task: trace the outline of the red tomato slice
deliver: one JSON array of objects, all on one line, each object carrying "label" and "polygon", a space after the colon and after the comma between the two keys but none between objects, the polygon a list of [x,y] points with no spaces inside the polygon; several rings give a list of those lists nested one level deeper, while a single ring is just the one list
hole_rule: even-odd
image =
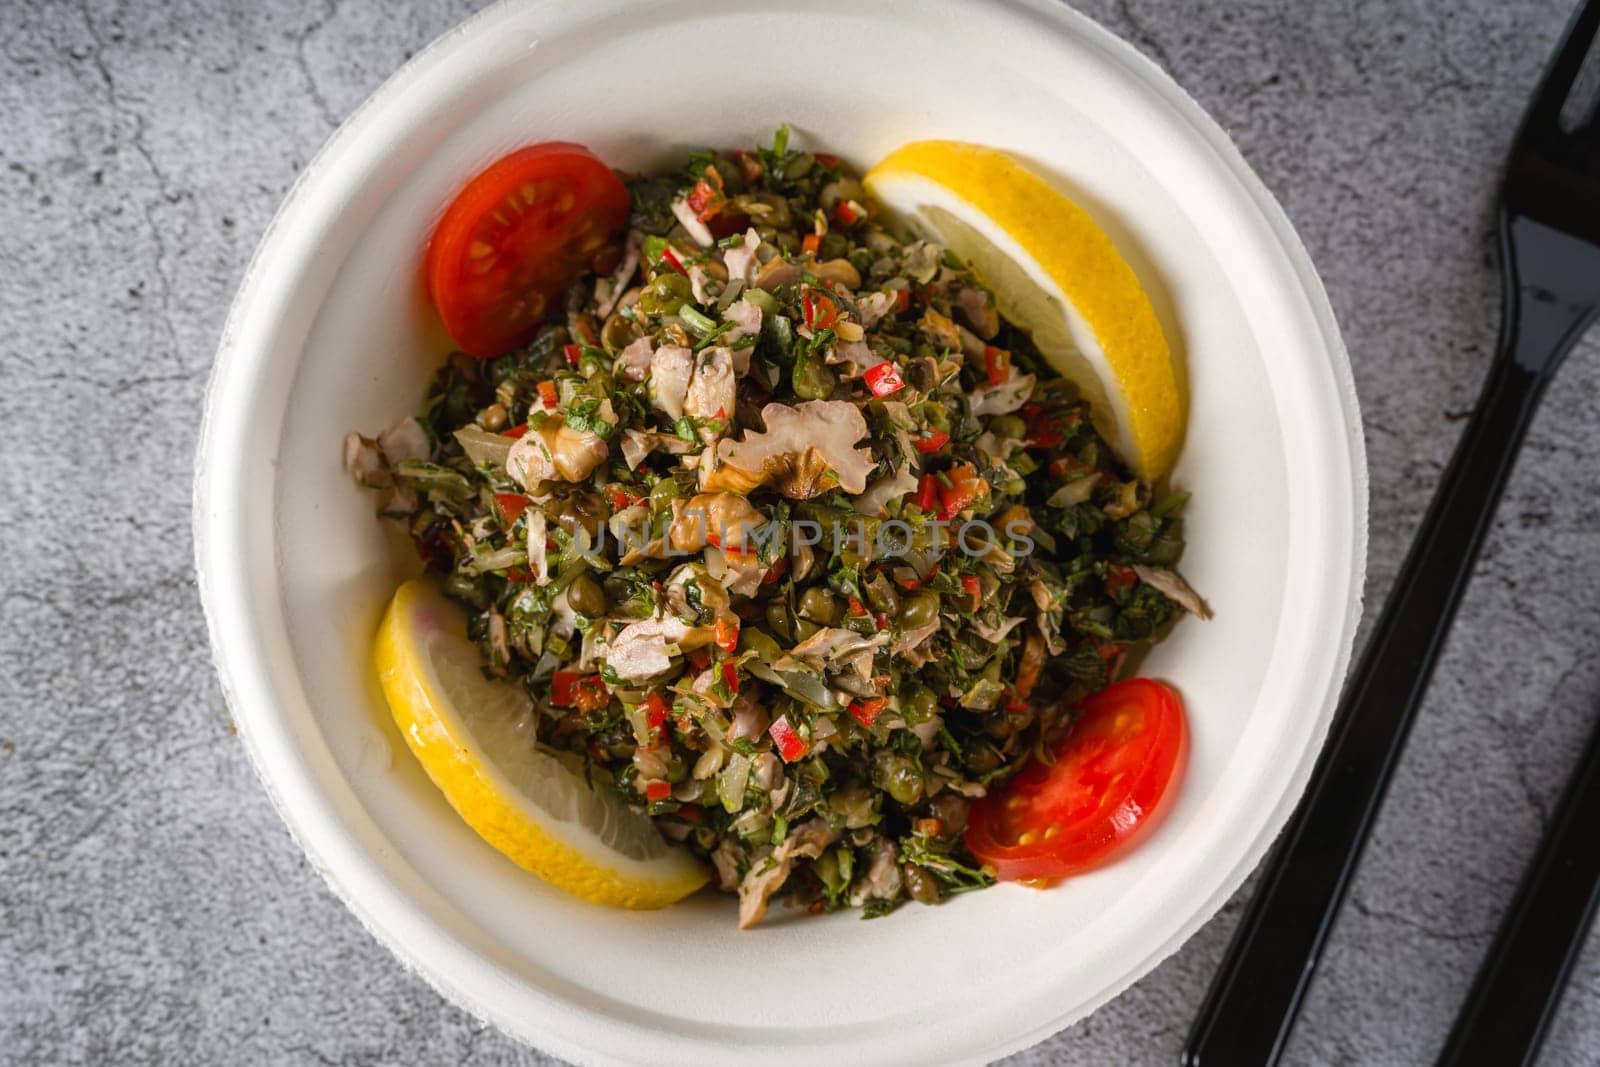
[{"label": "red tomato slice", "polygon": [[452,337],[462,350],[479,357],[492,358],[529,339],[557,304],[559,295],[588,268],[594,254],[620,231],[629,213],[629,195],[622,181],[586,148],[572,143],[550,142],[521,149],[500,159],[471,180],[446,209],[429,242],[425,260],[427,290]]},{"label": "red tomato slice", "polygon": [[1001,881],[1061,878],[1097,865],[1127,847],[1148,830],[1182,769],[1187,751],[1187,730],[1180,700],[1171,689],[1153,680],[1138,678],[1113,685],[1085,700],[1069,733],[1054,749],[1055,763],[1031,762],[1010,784],[974,802],[964,840],[977,859],[994,867]]}]

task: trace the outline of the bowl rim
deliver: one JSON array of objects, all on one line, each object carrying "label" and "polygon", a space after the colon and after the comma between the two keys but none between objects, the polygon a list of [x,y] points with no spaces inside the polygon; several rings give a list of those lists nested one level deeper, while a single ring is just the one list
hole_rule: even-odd
[{"label": "bowl rim", "polygon": [[[367,130],[382,114],[403,105],[412,126],[424,120],[432,102],[404,100],[462,48],[511,18],[564,6],[552,0],[499,0],[439,36],[396,71],[343,122],[301,172],[265,229],[230,306],[207,387],[195,461],[192,528],[199,591],[222,692],[257,773],[295,842],[343,903],[410,971],[420,975],[453,1004],[519,1039],[575,1062],[611,1061],[615,1050],[580,1044],[568,1030],[549,1025],[570,1003],[545,988],[532,990],[543,1003],[542,1019],[513,1018],[485,1004],[482,982],[461,983],[441,960],[482,961],[480,952],[421,913],[415,902],[418,886],[397,881],[373,858],[362,839],[377,831],[347,825],[324,787],[329,771],[295,749],[276,713],[273,674],[265,668],[242,556],[229,537],[239,485],[236,456],[222,450],[227,411],[249,393],[248,380],[262,371],[271,347],[249,328],[269,307],[285,302],[314,252],[298,230],[317,202],[325,206],[357,183]],[[1168,938],[1132,964],[1099,995],[1039,1024],[986,1045],[981,1058],[998,1057],[1027,1047],[1097,1010],[1155,967],[1210,920],[1256,866],[1298,802],[1324,742],[1349,663],[1361,612],[1367,553],[1368,478],[1360,414],[1349,361],[1328,298],[1306,250],[1281,207],[1218,124],[1156,64],[1083,13],[1051,0],[978,0],[978,6],[1028,16],[1071,38],[1090,44],[1163,99],[1215,155],[1219,171],[1245,194],[1294,274],[1337,390],[1353,492],[1350,582],[1332,677],[1311,733],[1280,800],[1238,862]],[[317,188],[335,169],[343,169],[327,190]],[[562,31],[584,18],[568,13]],[[595,4],[595,18],[609,5]]]}]

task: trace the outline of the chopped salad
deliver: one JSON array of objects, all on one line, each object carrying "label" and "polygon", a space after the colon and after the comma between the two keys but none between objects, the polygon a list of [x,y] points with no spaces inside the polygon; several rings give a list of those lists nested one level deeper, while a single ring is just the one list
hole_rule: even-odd
[{"label": "chopped salad", "polygon": [[[430,247],[429,288],[457,342],[417,413],[374,438],[350,435],[345,460],[452,598],[467,608],[485,672],[523,686],[538,714],[537,743],[581,759],[594,781],[650,814],[661,834],[703,858],[749,927],[778,899],[818,912],[857,907],[869,916],[986,887],[999,876],[1050,877],[1071,865],[1016,865],[987,844],[1008,816],[989,801],[1028,768],[1035,779],[1059,760],[1072,723],[1183,610],[1204,615],[1206,607],[1178,574],[1184,494],[1160,494],[1130,474],[1091,424],[1086,403],[999,310],[988,284],[948,250],[895,230],[839,158],[790,146],[782,129],[768,148],[692,154],[675,172],[622,179],[563,146],[590,183],[554,266],[491,262],[481,277],[512,271],[516,284],[473,292],[472,251],[441,267]],[[1050,832],[1011,826],[1011,847]]]}]

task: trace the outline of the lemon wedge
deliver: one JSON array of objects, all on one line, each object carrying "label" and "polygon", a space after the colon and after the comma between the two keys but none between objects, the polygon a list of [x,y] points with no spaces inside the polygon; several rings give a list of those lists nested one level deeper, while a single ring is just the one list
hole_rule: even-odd
[{"label": "lemon wedge", "polygon": [[866,190],[918,232],[970,261],[994,293],[1000,313],[1028,332],[1043,355],[1091,404],[1097,429],[1139,476],[1155,482],[1171,471],[1184,434],[1184,402],[1173,355],[1145,290],[1108,235],[1078,205],[1011,156],[996,149],[955,141],[920,141],[898,148],[864,176]]},{"label": "lemon wedge", "polygon": [[374,650],[375,665],[393,717],[415,756],[458,813],[479,835],[520,866],[572,894],[597,903],[637,909],[658,908],[677,901],[707,883],[707,870],[686,851],[665,841],[650,820],[604,786],[590,786],[580,761],[535,744],[535,711],[520,687],[487,679],[480,670],[478,649],[466,636],[464,614],[423,580],[412,580],[398,588],[380,626]]}]

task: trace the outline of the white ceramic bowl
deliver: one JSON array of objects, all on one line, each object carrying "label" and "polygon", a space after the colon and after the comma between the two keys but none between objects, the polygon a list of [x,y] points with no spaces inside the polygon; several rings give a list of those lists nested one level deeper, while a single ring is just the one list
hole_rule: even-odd
[{"label": "white ceramic bowl", "polygon": [[[1258,860],[1296,801],[1325,732],[1356,630],[1366,542],[1364,460],[1352,379],[1323,290],[1290,224],[1217,126],[1157,68],[1086,19],[1049,0],[786,0],[752,5],[731,0],[504,2],[445,36],[378,90],[309,166],[267,232],[231,312],[211,383],[198,461],[195,528],[201,589],[226,696],[258,770],[297,840],[354,912],[398,956],[461,1006],[529,1042],[579,1062],[975,1062],[1029,1045],[1081,1017],[1143,975],[1210,917]],[[1184,620],[1144,666],[1184,692],[1193,728],[1192,758],[1179,802],[1153,837],[1125,859],[1044,893],[1009,885],[866,923],[847,913],[736,931],[731,899],[709,893],[655,914],[612,911],[571,899],[505,861],[457,819],[397,737],[368,671],[369,639],[406,560],[389,550],[367,495],[340,468],[345,431],[380,428],[413,409],[447,345],[419,289],[420,254],[437,212],[464,179],[512,146],[549,139],[583,141],[613,165],[637,170],[671,162],[688,148],[765,140],[782,120],[804,141],[866,166],[904,140],[945,136],[1001,146],[1032,160],[1102,221],[1134,262],[1189,363],[1192,420],[1175,484],[1193,490],[1184,571],[1217,611],[1215,621]]]}]

